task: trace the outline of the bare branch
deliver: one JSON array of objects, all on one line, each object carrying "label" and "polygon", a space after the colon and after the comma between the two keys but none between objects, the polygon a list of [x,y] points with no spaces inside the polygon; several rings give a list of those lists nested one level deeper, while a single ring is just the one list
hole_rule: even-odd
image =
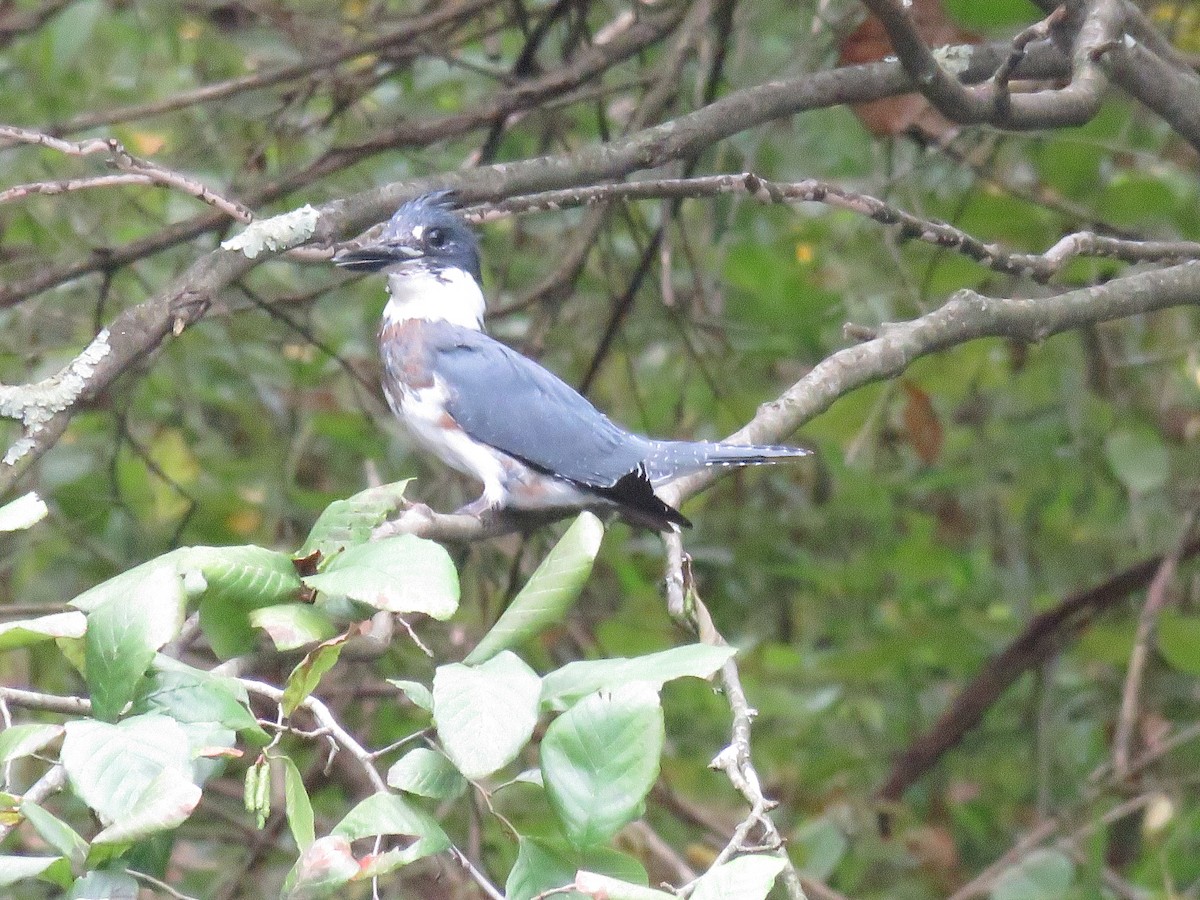
[{"label": "bare branch", "polygon": [[[855,388],[899,374],[920,357],[981,337],[1004,337],[1034,343],[1073,328],[1175,306],[1196,304],[1200,295],[1200,262],[1190,262],[1160,270],[1134,273],[1097,285],[1037,299],[1007,299],[988,297],[970,290],[961,290],[939,309],[905,323],[885,323],[871,340],[840,351],[822,361],[778,399],[761,406],[753,419],[729,439],[746,443],[768,443],[781,440]],[[712,473],[702,473],[675,481],[663,490],[663,498],[670,503],[697,492],[713,482]]]},{"label": "bare branch", "polygon": [[[456,186],[465,200],[495,200],[508,196],[619,178],[639,169],[653,168],[763,123],[807,110],[884,98],[912,91],[913,85],[899,64],[885,62],[818,72],[733,92],[699,110],[610,143],[570,154],[489,167],[419,181],[390,184],[327,206],[324,211],[345,213],[331,218],[326,238],[362,229],[387,217],[400,202],[414,195],[414,188]],[[516,101],[499,97],[479,111],[412,124],[399,132],[391,128],[376,139],[350,148],[336,149],[306,168],[243,194],[247,205],[256,209],[322,177],[356,163],[374,146],[384,149],[422,146],[479,128],[495,118],[498,108],[510,108]],[[210,212],[163,228],[153,235],[81,260],[44,268],[29,277],[0,286],[0,308],[10,306],[44,290],[96,271],[109,271],[226,225],[227,217]],[[1020,68],[1021,77],[1059,77],[1067,71],[1064,59],[1051,48],[1039,46],[1032,49]],[[966,81],[987,79],[1010,51],[1009,44],[975,46],[963,76]],[[524,93],[522,102],[536,106],[553,94]]]},{"label": "bare branch", "polygon": [[104,139],[96,138],[78,142],[71,142],[32,130],[14,126],[0,125],[0,145],[17,143],[43,146],[71,156],[81,157],[101,153],[109,153],[107,164],[128,173],[143,176],[151,182],[195,197],[238,221],[249,222],[254,218],[252,212],[239,202],[226,198],[194,179],[149,161],[140,159],[130,154],[120,142],[112,138]]},{"label": "bare branch", "polygon": [[[1005,75],[977,88],[967,87],[941,65],[931,50],[925,45],[908,13],[899,0],[864,0],[864,4],[880,19],[902,64],[921,92],[942,115],[954,122],[965,124],[986,123],[1006,128],[1023,129],[1085,124],[1098,112],[1107,80],[1098,64],[1102,56],[1121,36],[1124,18],[1121,0],[1100,0],[1087,4],[1081,21],[1071,23],[1075,32],[1071,80],[1067,87],[1012,96],[1008,90],[1008,82],[1018,61],[1004,64],[997,70]],[[1019,48],[1023,59],[1027,42]]]},{"label": "bare branch", "polygon": [[570,206],[606,203],[613,199],[692,198],[739,192],[761,202],[774,203],[814,202],[849,211],[897,229],[902,236],[959,252],[992,270],[1017,275],[1026,275],[1041,283],[1049,280],[1077,257],[1104,257],[1129,262],[1175,262],[1200,258],[1200,243],[1188,241],[1142,241],[1081,232],[1065,236],[1043,254],[1018,254],[985,242],[947,223],[921,218],[873,196],[817,180],[786,183],[765,180],[750,172],[737,175],[720,175],[587,186],[516,197],[473,210],[477,221],[485,221],[512,212],[534,209],[555,210]]},{"label": "bare branch", "polygon": [[70,715],[89,716],[91,712],[91,702],[85,698],[47,694],[15,688],[0,686],[0,701],[12,706]]}]

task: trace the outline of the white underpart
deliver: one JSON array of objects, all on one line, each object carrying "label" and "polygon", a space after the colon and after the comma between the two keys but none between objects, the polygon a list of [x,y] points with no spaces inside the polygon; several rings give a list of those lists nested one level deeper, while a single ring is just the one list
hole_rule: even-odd
[{"label": "white underpart", "polygon": [[460,430],[443,428],[441,421],[445,413],[448,393],[443,381],[435,377],[435,386],[413,391],[402,391],[399,398],[385,388],[390,405],[406,425],[417,441],[453,468],[477,479],[483,484],[483,499],[490,508],[503,505],[507,496],[504,467],[495,450],[473,440]]},{"label": "white underpart", "polygon": [[435,274],[423,268],[412,267],[406,270],[388,272],[388,288],[390,299],[383,312],[385,323],[396,323],[412,319],[422,319],[430,321],[445,321],[451,324],[481,331],[485,308],[485,300],[478,283],[472,275],[458,268],[445,269]]},{"label": "white underpart", "polygon": [[[435,377],[435,386],[415,391],[404,391],[398,397],[385,387],[389,404],[419,443],[451,467],[482,482],[483,489],[481,499],[488,508],[514,507],[523,508],[574,507],[594,498],[567,482],[540,474],[493,449],[472,439],[460,430],[441,427],[447,396],[445,384]],[[527,495],[518,488],[536,484],[540,489]],[[510,492],[510,480],[514,489]]]}]

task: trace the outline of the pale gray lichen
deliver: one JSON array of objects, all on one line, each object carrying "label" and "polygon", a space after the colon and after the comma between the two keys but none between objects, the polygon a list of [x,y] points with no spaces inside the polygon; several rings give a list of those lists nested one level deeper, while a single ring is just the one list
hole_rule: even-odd
[{"label": "pale gray lichen", "polygon": [[44,501],[34,492],[30,492],[0,508],[0,532],[9,532],[27,529],[45,517],[48,513],[48,509]]},{"label": "pale gray lichen", "polygon": [[223,249],[241,251],[247,258],[254,259],[263,252],[285,250],[298,245],[309,239],[315,231],[320,215],[319,211],[307,203],[302,207],[287,213],[253,222],[244,231],[220,244]]},{"label": "pale gray lichen", "polygon": [[968,44],[950,45],[937,48],[932,51],[935,58],[946,72],[956,76],[966,71],[970,65],[974,47]]},{"label": "pale gray lichen", "polygon": [[108,329],[102,329],[84,351],[59,373],[35,383],[15,386],[0,385],[0,416],[20,421],[26,433],[9,447],[2,460],[4,465],[12,466],[34,447],[33,437],[58,413],[72,406],[85,389],[97,366],[111,351]]}]

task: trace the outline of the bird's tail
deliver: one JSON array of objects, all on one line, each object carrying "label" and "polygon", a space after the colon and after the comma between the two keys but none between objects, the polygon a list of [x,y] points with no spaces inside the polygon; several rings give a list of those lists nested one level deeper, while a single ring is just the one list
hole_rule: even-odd
[{"label": "bird's tail", "polygon": [[811,451],[805,448],[767,445],[743,445],[719,442],[656,441],[652,452],[646,460],[647,473],[652,483],[658,484],[710,468],[732,468],[777,463],[809,455]]}]

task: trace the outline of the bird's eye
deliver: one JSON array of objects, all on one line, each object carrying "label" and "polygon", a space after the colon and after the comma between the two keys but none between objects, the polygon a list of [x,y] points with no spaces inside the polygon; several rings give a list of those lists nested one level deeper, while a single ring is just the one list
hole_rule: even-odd
[{"label": "bird's eye", "polygon": [[425,241],[427,245],[436,249],[440,249],[446,246],[447,242],[447,237],[445,232],[440,228],[435,227],[426,230],[425,235]]}]

